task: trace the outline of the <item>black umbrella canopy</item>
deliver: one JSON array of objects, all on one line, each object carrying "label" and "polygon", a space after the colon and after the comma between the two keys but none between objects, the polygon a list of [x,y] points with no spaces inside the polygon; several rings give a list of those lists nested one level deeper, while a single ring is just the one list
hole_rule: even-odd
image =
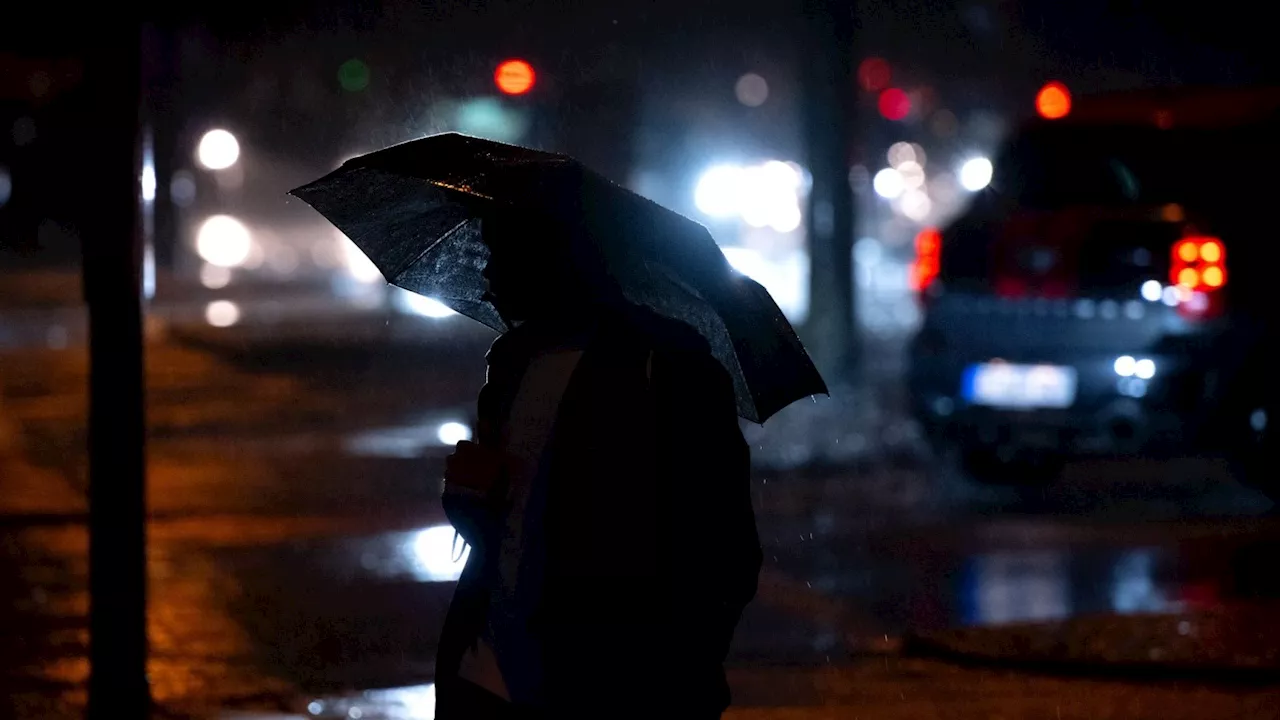
[{"label": "black umbrella canopy", "polygon": [[569,256],[591,254],[630,302],[692,326],[707,340],[713,353],[734,379],[739,415],[759,423],[795,400],[828,390],[791,326],[763,286],[733,270],[705,227],[613,183],[568,157],[450,133],[408,142],[350,160],[339,169],[292,192],[324,215],[362,250],[392,284],[431,297],[502,333],[507,326],[484,296],[485,282],[481,274],[490,255],[482,233],[482,217],[510,213],[512,218],[547,218],[567,231],[556,237],[529,236],[529,242],[568,244]]}]

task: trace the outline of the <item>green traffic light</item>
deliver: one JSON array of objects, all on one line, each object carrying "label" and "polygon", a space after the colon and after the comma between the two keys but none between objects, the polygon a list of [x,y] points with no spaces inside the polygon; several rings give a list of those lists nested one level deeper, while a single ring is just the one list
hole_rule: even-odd
[{"label": "green traffic light", "polygon": [[358,59],[353,58],[346,61],[338,68],[338,80],[341,87],[348,92],[358,92],[366,89],[370,81],[370,70],[366,63]]}]

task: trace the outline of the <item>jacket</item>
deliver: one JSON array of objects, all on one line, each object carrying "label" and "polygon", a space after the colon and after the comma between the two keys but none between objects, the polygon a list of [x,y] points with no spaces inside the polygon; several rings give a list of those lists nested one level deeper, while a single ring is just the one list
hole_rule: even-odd
[{"label": "jacket", "polygon": [[[536,652],[531,659],[539,688],[529,705],[557,717],[589,716],[607,707],[611,716],[718,717],[730,703],[723,665],[742,609],[754,597],[762,558],[750,495],[749,452],[739,428],[731,380],[699,335],[687,326],[637,311],[598,325],[564,393],[538,476],[540,530],[522,555],[541,570],[529,589],[527,628]],[[446,618],[437,657],[437,692],[445,693],[468,645],[476,639],[485,621],[495,553],[473,547]],[[529,343],[518,328],[498,339],[489,352],[490,375],[480,398],[480,418],[504,417],[529,357]]]}]

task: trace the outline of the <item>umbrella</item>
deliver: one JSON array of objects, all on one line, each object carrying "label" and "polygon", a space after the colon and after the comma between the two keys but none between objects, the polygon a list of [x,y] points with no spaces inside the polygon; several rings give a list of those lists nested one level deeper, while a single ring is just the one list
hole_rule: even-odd
[{"label": "umbrella", "polygon": [[579,230],[556,238],[533,238],[529,241],[581,243],[574,252],[594,252],[628,301],[692,326],[709,342],[712,353],[733,378],[739,416],[760,423],[793,401],[828,390],[789,322],[762,286],[732,269],[705,227],[608,181],[569,157],[447,132],[411,141],[352,159],[330,174],[290,192],[320,212],[359,247],[393,285],[430,297],[502,333],[509,328],[483,294],[486,286],[481,273],[490,255],[481,233],[481,216],[509,212],[518,217],[544,216]]}]

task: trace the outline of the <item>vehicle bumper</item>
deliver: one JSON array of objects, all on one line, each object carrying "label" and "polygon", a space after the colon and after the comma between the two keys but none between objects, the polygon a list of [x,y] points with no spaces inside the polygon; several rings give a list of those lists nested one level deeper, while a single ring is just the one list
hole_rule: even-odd
[{"label": "vehicle bumper", "polygon": [[993,359],[952,354],[914,357],[908,378],[914,413],[931,439],[989,446],[998,445],[1074,455],[1129,453],[1153,455],[1175,452],[1202,435],[1202,426],[1214,401],[1218,370],[1187,356],[1133,353],[1154,361],[1157,373],[1148,380],[1119,376],[1115,369],[1116,354],[1088,354],[1009,358],[1009,362],[1042,363],[1073,367],[1077,374],[1077,395],[1070,407],[1059,409],[1004,409],[971,404],[961,396],[962,377],[968,366]]}]

